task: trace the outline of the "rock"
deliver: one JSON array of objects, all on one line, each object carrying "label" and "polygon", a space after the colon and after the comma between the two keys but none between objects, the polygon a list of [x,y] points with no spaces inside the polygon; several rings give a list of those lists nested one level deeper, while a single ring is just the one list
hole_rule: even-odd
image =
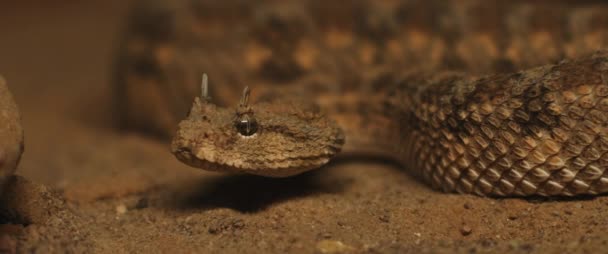
[{"label": "rock", "polygon": [[0,187],[3,187],[8,178],[14,173],[23,151],[23,131],[20,122],[20,116],[16,105],[4,79],[0,75]]},{"label": "rock", "polygon": [[472,232],[472,228],[468,227],[470,226],[464,225],[460,228],[460,232],[463,236],[467,236],[471,234]]},{"label": "rock", "polygon": [[338,253],[349,253],[354,251],[356,249],[351,246],[345,244],[340,241],[330,240],[323,240],[319,242],[318,242],[316,246],[318,252],[323,253],[331,254]]},{"label": "rock", "polygon": [[464,204],[464,208],[467,209],[472,209],[473,207],[471,203],[467,202],[465,203]]},{"label": "rock", "polygon": [[138,209],[143,209],[148,207],[149,205],[149,201],[147,197],[143,197],[139,199],[133,208]]},{"label": "rock", "polygon": [[120,215],[125,214],[128,210],[128,209],[125,204],[122,204],[118,205],[115,209],[117,214]]}]

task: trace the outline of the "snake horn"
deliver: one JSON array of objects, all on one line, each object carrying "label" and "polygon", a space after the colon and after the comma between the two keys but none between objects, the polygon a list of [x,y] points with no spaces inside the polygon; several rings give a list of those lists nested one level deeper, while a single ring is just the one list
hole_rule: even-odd
[{"label": "snake horn", "polygon": [[240,101],[240,105],[241,107],[245,107],[248,106],[250,93],[250,90],[248,86],[246,86],[243,91],[243,93]]},{"label": "snake horn", "polygon": [[206,73],[203,73],[202,77],[201,90],[201,99],[205,101],[209,101],[210,99],[210,97],[208,91],[208,77]]}]

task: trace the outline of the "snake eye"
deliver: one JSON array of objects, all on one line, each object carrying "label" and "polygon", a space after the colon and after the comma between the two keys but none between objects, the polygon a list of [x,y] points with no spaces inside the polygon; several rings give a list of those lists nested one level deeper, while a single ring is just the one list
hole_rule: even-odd
[{"label": "snake eye", "polygon": [[251,136],[255,134],[257,132],[258,128],[257,122],[255,118],[250,116],[244,115],[237,119],[235,123],[235,126],[237,130],[241,135],[246,136]]}]

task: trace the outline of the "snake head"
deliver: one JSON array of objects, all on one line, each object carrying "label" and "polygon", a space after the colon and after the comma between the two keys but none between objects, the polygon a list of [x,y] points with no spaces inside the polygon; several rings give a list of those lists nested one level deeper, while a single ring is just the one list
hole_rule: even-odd
[{"label": "snake head", "polygon": [[316,107],[293,102],[280,102],[249,104],[249,89],[245,88],[242,99],[236,108],[225,108],[214,105],[206,95],[206,84],[203,89],[203,96],[195,99],[188,117],[180,123],[172,144],[172,152],[181,161],[191,166],[207,170],[227,172],[238,172],[273,177],[284,177],[293,175],[322,166],[339,152],[344,142],[344,135],[336,123],[328,118]]}]

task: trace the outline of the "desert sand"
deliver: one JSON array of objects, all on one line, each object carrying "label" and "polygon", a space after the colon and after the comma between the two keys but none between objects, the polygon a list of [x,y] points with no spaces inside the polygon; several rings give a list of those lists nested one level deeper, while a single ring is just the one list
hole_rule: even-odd
[{"label": "desert sand", "polygon": [[204,172],[181,164],[170,153],[167,143],[137,133],[116,131],[115,114],[112,110],[111,64],[128,5],[120,1],[25,1],[20,3],[5,3],[0,10],[0,73],[6,78],[20,108],[26,140],[26,149],[15,177],[8,184],[1,201],[0,250],[10,252],[66,253],[422,253],[607,253],[608,247],[608,197],[587,197],[572,199],[496,199],[436,192],[394,165],[381,161],[352,158],[335,162],[321,169],[292,178],[272,179],[250,176],[231,176]]}]

